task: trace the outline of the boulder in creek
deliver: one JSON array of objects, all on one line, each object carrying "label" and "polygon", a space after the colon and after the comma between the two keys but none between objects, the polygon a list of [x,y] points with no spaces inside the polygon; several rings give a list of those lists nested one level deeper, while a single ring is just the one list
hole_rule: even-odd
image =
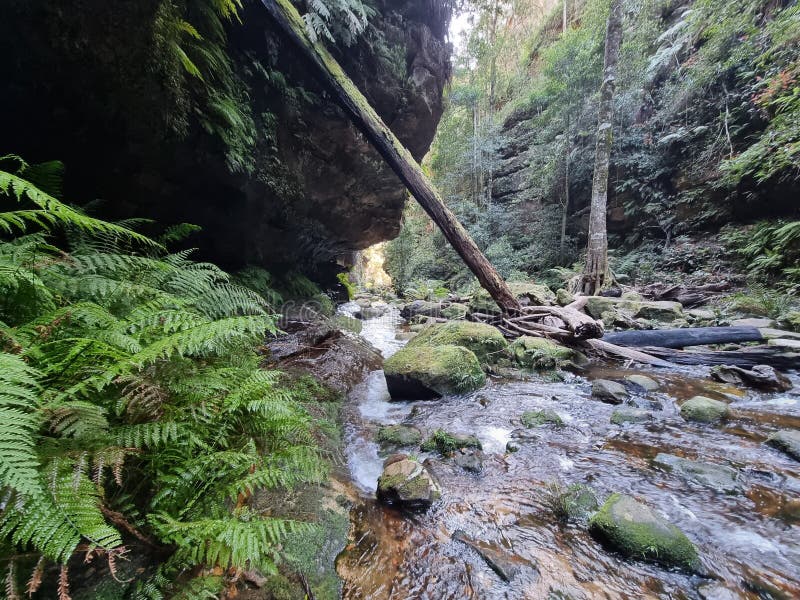
[{"label": "boulder in creek", "polygon": [[416,300],[404,306],[403,307],[400,312],[401,316],[406,319],[410,319],[418,315],[428,317],[441,317],[442,304],[438,302],[433,302],[422,300]]},{"label": "boulder in creek", "polygon": [[742,487],[738,481],[738,471],[727,466],[690,460],[677,456],[664,453],[659,453],[653,461],[653,465],[686,479],[690,480],[723,493],[730,494],[741,492]]},{"label": "boulder in creek", "polygon": [[474,449],[466,449],[462,448],[455,452],[454,457],[454,461],[457,465],[465,470],[476,474],[481,472],[483,468],[483,454],[480,450]]},{"label": "boulder in creek", "polygon": [[373,305],[361,309],[356,315],[359,318],[363,320],[371,319],[381,317],[386,313],[388,309],[388,305]]},{"label": "boulder in creek", "polygon": [[375,439],[378,443],[384,446],[398,447],[417,446],[420,442],[422,438],[421,431],[415,427],[400,424],[396,425],[382,426],[378,429]]},{"label": "boulder in creek", "polygon": [[466,318],[466,316],[469,311],[469,307],[464,304],[454,302],[441,310],[441,315],[445,318],[452,320],[462,320]]},{"label": "boulder in creek", "polygon": [[424,510],[441,497],[441,492],[438,484],[425,466],[421,463],[404,454],[390,456],[385,462],[383,473],[378,479],[377,492],[377,499],[383,503],[412,510]]},{"label": "boulder in creek", "polygon": [[695,396],[682,404],[680,408],[680,414],[685,420],[706,423],[714,423],[726,419],[730,414],[730,410],[728,406],[725,402],[714,400],[704,396]]},{"label": "boulder in creek", "polygon": [[592,397],[599,399],[604,402],[610,404],[621,404],[629,397],[629,393],[623,385],[617,382],[603,379],[597,379],[592,382]]},{"label": "boulder in creek", "polygon": [[430,436],[420,447],[424,452],[437,452],[443,456],[447,456],[459,450],[470,448],[473,449],[482,450],[482,445],[480,441],[476,436],[472,435],[453,434],[441,429],[437,429]]},{"label": "boulder in creek", "polygon": [[616,313],[620,315],[617,319],[624,321],[634,319],[641,319],[662,322],[670,322],[683,317],[682,305],[678,302],[666,301],[650,301],[638,300],[626,297],[618,298],[594,296],[588,298],[585,309],[588,314],[597,319],[603,318],[603,313],[609,313],[606,318]]},{"label": "boulder in creek", "polygon": [[464,321],[451,321],[445,323],[435,324],[421,331],[417,337],[410,341],[407,347],[412,348],[424,346],[459,346],[472,351],[481,363],[491,363],[503,356],[508,345],[506,339],[496,327],[483,323]]},{"label": "boulder in creek", "polygon": [[581,353],[545,338],[530,336],[520,336],[513,341],[509,348],[510,353],[514,359],[521,367],[530,369],[543,370],[555,369],[567,363],[584,364],[589,361]]},{"label": "boulder in creek", "polygon": [[589,521],[589,528],[592,535],[610,548],[619,552],[627,557],[657,563],[667,567],[676,567],[691,572],[698,571],[700,564],[697,549],[680,529],[654,512],[651,508],[629,496],[615,493],[610,496],[600,509]]},{"label": "boulder in creek", "polygon": [[659,384],[653,379],[647,376],[639,374],[633,374],[625,377],[625,380],[647,391],[655,391],[659,389]]},{"label": "boulder in creek", "polygon": [[563,306],[570,304],[575,301],[575,296],[567,290],[563,288],[559,288],[556,292],[556,301],[558,305]]},{"label": "boulder in creek", "polygon": [[653,419],[653,415],[650,411],[630,406],[623,406],[614,410],[610,418],[610,423],[617,425],[622,425],[626,423],[639,423],[649,421]]},{"label": "boulder in creek", "polygon": [[793,387],[791,381],[784,375],[769,365],[756,365],[749,370],[737,366],[719,365],[711,368],[711,378],[721,382],[736,385],[744,385],[764,391],[780,392],[789,390]]},{"label": "boulder in creek", "polygon": [[800,431],[796,430],[780,430],[771,434],[767,439],[765,443],[783,452],[795,460],[800,461]]},{"label": "boulder in creek", "polygon": [[464,531],[456,530],[452,536],[454,540],[461,542],[473,549],[500,578],[506,582],[510,582],[519,574],[523,567],[533,567],[535,570],[535,566],[521,558],[508,552],[503,546],[498,544],[474,540],[467,535]]},{"label": "boulder in creek", "polygon": [[546,425],[551,425],[555,427],[564,427],[564,422],[558,413],[551,409],[543,409],[545,410],[528,411],[524,412],[521,417],[521,422],[525,427],[530,428],[538,427]]},{"label": "boulder in creek", "polygon": [[482,387],[485,383],[485,375],[475,354],[463,346],[446,345],[436,346],[416,344],[416,338],[384,362],[384,373],[390,395],[394,400],[413,400],[438,398],[445,395],[466,393]]},{"label": "boulder in creek", "polygon": [[[528,282],[512,281],[507,283],[510,290],[523,306],[538,306],[551,305],[555,304],[556,299],[556,295],[545,285]],[[500,309],[488,293],[485,290],[481,289],[474,293],[469,303],[470,309],[474,312],[494,314],[500,312]]]}]

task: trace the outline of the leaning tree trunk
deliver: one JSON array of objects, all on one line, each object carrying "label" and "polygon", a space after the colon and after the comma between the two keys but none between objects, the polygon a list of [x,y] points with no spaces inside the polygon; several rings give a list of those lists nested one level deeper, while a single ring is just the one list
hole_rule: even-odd
[{"label": "leaning tree trunk", "polygon": [[321,44],[312,42],[307,35],[304,22],[289,0],[262,0],[263,5],[300,54],[308,60],[320,81],[324,85],[353,123],[365,136],[387,162],[421,206],[442,231],[444,235],[505,314],[520,311],[520,304],[503,280],[444,202],[412,156],[384,123],[333,57]]},{"label": "leaning tree trunk", "polygon": [[599,292],[605,284],[608,271],[608,253],[606,219],[608,180],[610,156],[612,144],[613,97],[615,88],[616,73],[622,34],[622,0],[612,0],[606,30],[603,81],[601,85],[594,173],[593,178],[587,250],[587,259],[582,282],[582,291],[586,294],[593,295]]}]

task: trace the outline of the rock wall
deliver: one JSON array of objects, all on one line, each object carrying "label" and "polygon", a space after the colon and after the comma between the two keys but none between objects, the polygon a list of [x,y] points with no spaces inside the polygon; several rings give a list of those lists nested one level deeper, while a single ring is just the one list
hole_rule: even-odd
[{"label": "rock wall", "polygon": [[[161,0],[115,3],[98,0],[6,0],[0,32],[0,50],[5,58],[0,70],[6,91],[0,98],[0,154],[15,152],[30,161],[61,159],[67,164],[66,200],[79,203],[99,198],[105,201],[96,207],[104,217],[152,217],[163,223],[191,222],[203,226],[203,233],[190,240],[206,257],[232,269],[250,263],[278,269],[299,267],[323,275],[334,268],[335,259],[397,235],[406,194],[400,182],[308,74],[289,46],[274,30],[258,1],[246,2],[239,23],[228,24],[226,52],[233,66],[232,93],[241,107],[239,115],[212,104],[211,81],[198,82],[169,63],[163,13],[171,5]],[[427,152],[442,112],[441,96],[450,72],[450,49],[444,40],[449,14],[427,0],[379,1],[370,31],[354,47],[333,49],[342,64],[379,113],[418,160]],[[230,141],[236,127],[253,133]],[[196,98],[201,92],[211,97],[203,106]]]}]

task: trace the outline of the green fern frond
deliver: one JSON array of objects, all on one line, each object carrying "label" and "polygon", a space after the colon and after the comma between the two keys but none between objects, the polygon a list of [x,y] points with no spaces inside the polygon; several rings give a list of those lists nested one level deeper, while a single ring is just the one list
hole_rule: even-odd
[{"label": "green fern frond", "polygon": [[105,409],[91,402],[77,401],[72,401],[51,405],[43,406],[45,417],[51,431],[59,436],[76,438],[87,437],[96,437],[104,435],[108,430],[108,423]]}]

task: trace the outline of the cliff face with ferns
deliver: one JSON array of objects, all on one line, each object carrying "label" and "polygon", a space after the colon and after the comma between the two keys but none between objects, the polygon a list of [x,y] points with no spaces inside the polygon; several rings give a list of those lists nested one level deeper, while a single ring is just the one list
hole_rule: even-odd
[{"label": "cliff face with ferns", "polygon": [[[99,199],[91,208],[103,216],[156,218],[163,223],[198,223],[204,230],[191,241],[208,257],[232,269],[249,263],[278,269],[298,267],[325,273],[337,258],[397,234],[405,193],[399,181],[326,96],[269,21],[259,2],[247,0],[237,14],[212,14],[205,0],[110,3],[97,0],[71,0],[55,3],[44,0],[8,0],[0,30],[0,49],[7,58],[0,67],[5,92],[0,99],[1,153],[16,152],[30,161],[62,159],[67,167],[65,198],[78,203]],[[441,94],[449,75],[449,46],[443,41],[450,13],[438,3],[427,0],[383,1],[375,3],[367,29],[347,46],[340,39],[332,50],[384,120],[419,160],[427,151],[442,112]]]}]

